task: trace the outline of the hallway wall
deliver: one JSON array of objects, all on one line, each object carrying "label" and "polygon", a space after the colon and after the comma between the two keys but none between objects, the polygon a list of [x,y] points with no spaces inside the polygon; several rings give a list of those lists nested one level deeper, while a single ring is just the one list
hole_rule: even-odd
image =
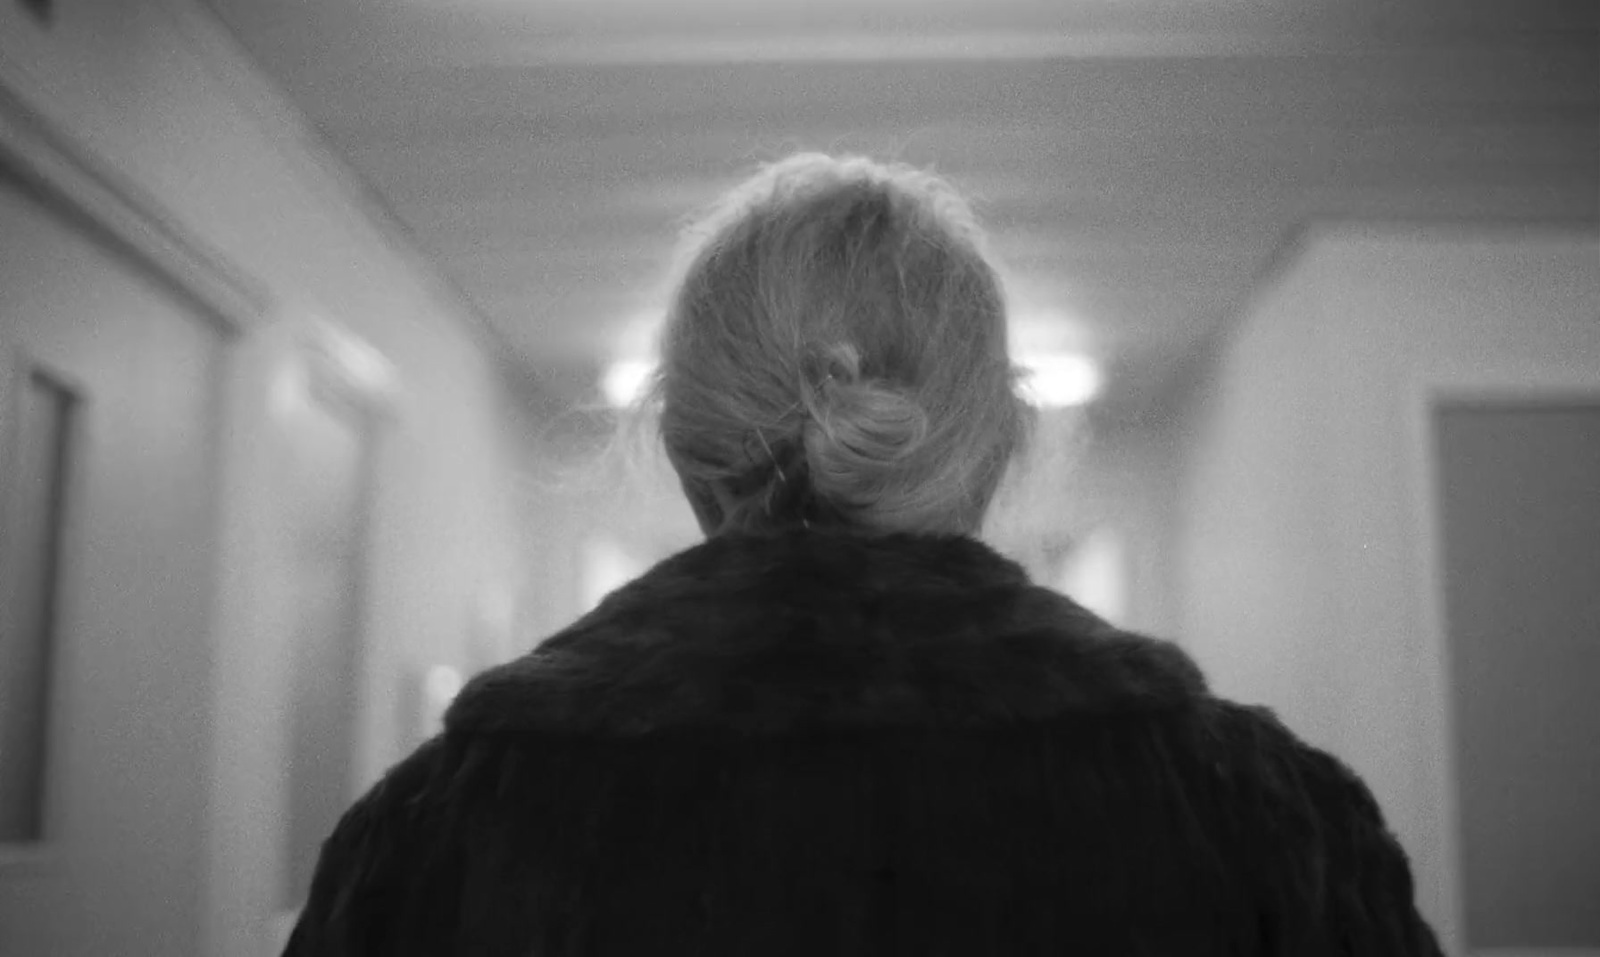
[{"label": "hallway wall", "polygon": [[1310,231],[1295,261],[1253,302],[1184,409],[1187,452],[1181,464],[1177,578],[1181,636],[1223,693],[1273,706],[1297,732],[1344,758],[1369,782],[1414,861],[1420,902],[1450,946],[1459,940],[1444,710],[1434,610],[1440,583],[1428,575],[1430,535],[1427,432],[1417,424],[1426,399],[1435,390],[1465,383],[1498,383],[1511,393],[1585,382],[1600,393],[1600,239],[1594,233],[1509,225],[1483,228],[1331,225]]},{"label": "hallway wall", "polygon": [[368,782],[412,744],[412,685],[431,663],[454,664],[469,670],[493,654],[495,636],[483,634],[485,606],[521,582],[528,539],[519,527],[518,476],[531,449],[512,431],[516,399],[505,384],[496,342],[483,335],[461,299],[394,230],[199,5],[185,0],[79,0],[56,4],[52,20],[41,25],[17,3],[0,3],[0,83],[115,175],[117,182],[261,291],[267,312],[228,352],[222,590],[215,614],[214,767],[208,821],[191,823],[209,836],[205,953],[258,953],[267,904],[275,899],[281,855],[276,830],[284,793],[281,684],[286,666],[270,571],[259,566],[254,548],[270,515],[260,477],[274,424],[269,399],[301,324],[315,317],[336,323],[376,348],[395,366],[398,385],[380,449],[371,556],[370,635],[356,771]]}]

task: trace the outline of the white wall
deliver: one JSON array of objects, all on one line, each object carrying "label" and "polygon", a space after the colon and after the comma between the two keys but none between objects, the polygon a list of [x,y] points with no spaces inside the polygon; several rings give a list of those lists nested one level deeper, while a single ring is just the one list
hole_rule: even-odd
[{"label": "white wall", "polygon": [[1326,509],[1311,506],[1327,497],[1327,449],[1322,424],[1329,359],[1322,339],[1327,330],[1313,288],[1294,270],[1264,291],[1216,356],[1197,393],[1180,413],[1185,445],[1176,548],[1179,632],[1221,695],[1273,703],[1291,725],[1324,745],[1330,743],[1319,717],[1329,710],[1312,663],[1335,647],[1331,589],[1322,583],[1330,530]]},{"label": "white wall", "polygon": [[15,3],[0,4],[0,82],[88,150],[193,239],[258,285],[271,305],[264,326],[232,348],[226,462],[223,596],[217,611],[216,769],[210,821],[202,823],[210,837],[207,952],[221,954],[255,953],[266,906],[276,894],[282,788],[281,687],[283,668],[271,570],[254,563],[252,547],[268,514],[258,476],[272,423],[267,396],[290,343],[289,327],[311,312],[336,321],[380,350],[396,366],[400,387],[379,465],[373,554],[370,656],[357,776],[369,781],[409,745],[412,731],[399,715],[410,677],[437,661],[472,667],[483,659],[482,596],[517,590],[528,540],[519,527],[515,474],[529,450],[513,433],[511,398],[494,359],[460,301],[415,254],[378,225],[340,172],[200,6],[184,0],[79,0],[57,4],[53,22],[42,28]]},{"label": "white wall", "polygon": [[1345,758],[1372,786],[1416,866],[1421,904],[1452,945],[1458,937],[1446,775],[1433,582],[1427,575],[1426,433],[1416,423],[1430,385],[1470,380],[1524,385],[1576,381],[1600,368],[1600,241],[1595,235],[1507,226],[1481,229],[1332,226],[1312,231],[1296,260],[1248,310],[1184,413],[1190,444],[1181,468],[1178,573],[1181,632],[1221,692],[1274,706],[1298,732]]}]

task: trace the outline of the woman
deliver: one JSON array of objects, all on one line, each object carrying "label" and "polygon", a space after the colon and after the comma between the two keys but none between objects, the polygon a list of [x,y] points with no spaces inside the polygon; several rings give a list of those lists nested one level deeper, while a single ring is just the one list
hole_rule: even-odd
[{"label": "woman", "polygon": [[1300,742],[1268,713],[1213,698],[1193,664],[1174,646],[1120,631],[1045,588],[972,537],[1029,428],[1008,358],[1002,292],[966,205],[939,179],[906,169],[807,154],[769,167],[724,200],[705,222],[670,309],[657,394],[664,445],[708,540],[662,563],[525,657],[476,677],[453,704],[443,734],[417,750],[351,809],[325,847],[309,903],[287,951],[295,955],[917,955],[1396,955],[1440,952],[1414,906],[1410,869],[1366,787],[1335,759]]}]

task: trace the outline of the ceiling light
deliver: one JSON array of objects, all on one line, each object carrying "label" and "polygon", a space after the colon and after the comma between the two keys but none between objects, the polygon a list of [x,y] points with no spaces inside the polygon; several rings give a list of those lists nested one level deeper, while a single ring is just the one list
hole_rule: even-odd
[{"label": "ceiling light", "polygon": [[600,383],[601,391],[608,404],[615,408],[624,408],[634,404],[643,396],[656,369],[656,363],[650,360],[636,359],[616,360],[604,370]]},{"label": "ceiling light", "polygon": [[1086,356],[1075,353],[1046,353],[1025,355],[1016,361],[1025,373],[1020,386],[1023,397],[1038,408],[1057,408],[1083,405],[1095,397],[1103,384],[1101,374],[1095,363]]}]

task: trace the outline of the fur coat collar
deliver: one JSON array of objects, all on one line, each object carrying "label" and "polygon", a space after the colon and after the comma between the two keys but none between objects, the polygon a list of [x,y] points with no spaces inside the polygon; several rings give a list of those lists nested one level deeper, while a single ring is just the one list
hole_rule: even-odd
[{"label": "fur coat collar", "polygon": [[1197,700],[1207,689],[1195,665],[1175,646],[1117,630],[1064,596],[1031,583],[1021,568],[972,538],[899,535],[876,537],[807,530],[716,538],[675,556],[607,598],[595,611],[519,660],[486,674],[466,688],[447,717],[452,730],[553,732],[629,736],[676,729],[717,728],[755,735],[860,727],[984,727],[1071,715],[1167,707]]}]

